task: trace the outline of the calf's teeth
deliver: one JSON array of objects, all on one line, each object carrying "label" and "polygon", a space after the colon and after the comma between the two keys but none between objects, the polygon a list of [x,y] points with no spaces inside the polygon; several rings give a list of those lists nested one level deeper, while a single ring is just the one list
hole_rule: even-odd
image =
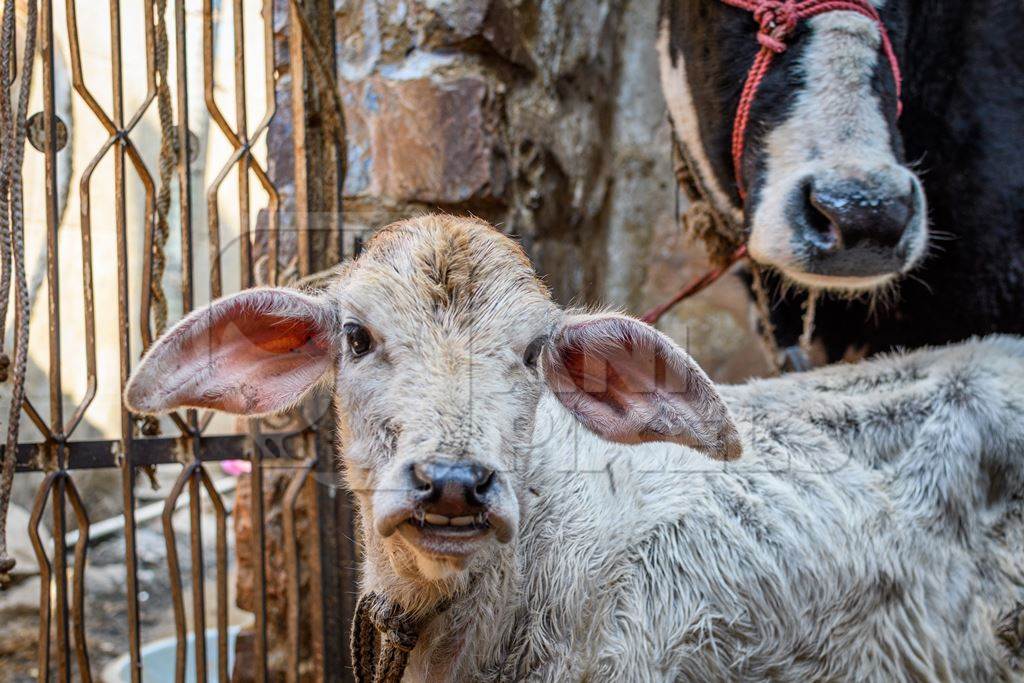
[{"label": "calf's teeth", "polygon": [[454,520],[449,520],[449,518],[445,516],[432,513],[426,513],[425,518],[426,522],[436,525],[448,525],[450,521],[454,522]]},{"label": "calf's teeth", "polygon": [[453,526],[467,526],[473,524],[475,520],[475,516],[461,516],[459,517],[455,517],[450,519],[450,524]]}]

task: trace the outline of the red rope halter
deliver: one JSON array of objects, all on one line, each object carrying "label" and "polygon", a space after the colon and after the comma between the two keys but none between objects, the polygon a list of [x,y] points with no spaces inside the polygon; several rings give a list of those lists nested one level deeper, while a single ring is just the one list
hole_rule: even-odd
[{"label": "red rope halter", "polygon": [[761,47],[748,73],[741,95],[734,122],[732,138],[732,157],[737,186],[742,201],[746,201],[746,189],[743,181],[741,167],[750,112],[759,87],[766,75],[775,55],[786,51],[788,38],[792,35],[799,21],[830,11],[849,11],[858,13],[869,18],[875,22],[880,33],[883,50],[890,64],[895,83],[899,114],[902,110],[901,95],[902,78],[899,65],[887,31],[875,7],[867,0],[721,0],[724,4],[751,12],[760,29],[757,34],[757,40]]}]

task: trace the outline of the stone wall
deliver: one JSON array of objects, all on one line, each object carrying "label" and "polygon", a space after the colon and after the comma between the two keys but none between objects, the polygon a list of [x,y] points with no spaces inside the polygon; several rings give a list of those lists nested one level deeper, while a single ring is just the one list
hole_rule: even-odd
[{"label": "stone wall", "polygon": [[[657,3],[652,0],[339,0],[336,4],[338,72],[349,129],[349,171],[345,187],[348,226],[366,231],[413,213],[437,209],[483,216],[519,238],[562,303],[606,304],[637,314],[662,300],[704,267],[703,252],[683,239],[675,217],[676,196],[671,166],[670,135],[659,85],[655,49]],[[762,354],[751,332],[747,298],[737,279],[730,278],[668,315],[662,328],[687,346],[716,379],[737,380],[766,371]]]}]

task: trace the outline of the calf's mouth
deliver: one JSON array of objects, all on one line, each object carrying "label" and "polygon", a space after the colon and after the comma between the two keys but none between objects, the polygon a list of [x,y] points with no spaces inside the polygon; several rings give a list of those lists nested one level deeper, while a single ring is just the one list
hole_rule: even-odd
[{"label": "calf's mouth", "polygon": [[437,557],[464,558],[476,552],[489,541],[492,537],[500,543],[508,543],[514,534],[512,522],[504,515],[492,508],[472,514],[448,515],[430,511],[420,507],[395,512],[378,521],[377,530],[386,538],[397,532],[402,539],[424,554]]}]

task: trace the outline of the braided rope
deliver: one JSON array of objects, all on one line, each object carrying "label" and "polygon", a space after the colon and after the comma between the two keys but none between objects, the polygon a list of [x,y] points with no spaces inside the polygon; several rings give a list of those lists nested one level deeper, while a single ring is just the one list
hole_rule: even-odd
[{"label": "braided rope", "polygon": [[360,597],[356,609],[351,642],[355,679],[357,683],[399,683],[406,668],[409,654],[415,646],[422,623],[403,611],[400,605],[378,593],[369,593]]},{"label": "braided rope", "polygon": [[14,23],[15,19],[15,0],[5,0],[3,26],[0,36],[0,78],[4,79],[0,92],[0,117],[3,151],[0,155],[0,231],[10,240],[15,290],[15,316],[14,379],[11,394],[2,474],[0,478],[0,583],[6,583],[16,562],[8,555],[6,530],[24,391],[29,335],[29,296],[24,263],[24,227],[22,171],[26,133],[26,117],[32,77],[38,18],[37,0],[27,0],[25,41],[21,61],[22,69],[16,112],[11,118],[10,77],[17,63]]},{"label": "braided rope", "polygon": [[[173,107],[168,76],[169,68],[169,43],[166,19],[167,0],[157,0],[154,55],[155,69],[159,79],[157,86],[157,104],[161,133],[161,144],[159,154],[159,183],[156,200],[151,251],[151,273],[148,285],[152,304],[150,314],[155,332],[154,337],[158,337],[166,330],[168,321],[168,306],[166,293],[163,287],[163,278],[166,267],[166,244],[169,238],[170,229],[168,220],[172,198],[171,186],[177,161],[177,131],[174,124]],[[140,428],[144,435],[153,436],[160,433],[160,420],[153,416],[144,416]],[[153,471],[149,471],[151,480],[155,475]]]},{"label": "braided rope", "polygon": [[427,616],[418,618],[405,611],[401,605],[382,594],[371,592],[360,596],[356,606],[351,633],[351,653],[355,683],[400,683],[408,663],[408,658],[418,641],[421,630],[431,618],[446,611],[452,604],[452,598],[444,600]]},{"label": "braided rope", "polygon": [[10,54],[14,48],[15,14],[7,12],[5,7],[0,44],[0,49],[3,66],[0,75],[0,157],[0,213],[3,217],[3,224],[0,230],[0,291],[0,374],[0,381],[6,381],[11,358],[4,351],[6,339],[6,326],[11,284],[11,237],[7,221],[10,213],[8,188],[9,184],[9,177],[6,170],[9,166],[8,159],[13,152],[13,138],[8,139],[8,133],[12,131],[12,118],[10,94],[9,90],[14,81],[15,67]]},{"label": "braided rope", "polygon": [[154,59],[159,81],[157,88],[157,102],[161,133],[161,145],[159,155],[159,187],[156,202],[156,211],[152,249],[152,261],[151,280],[149,284],[153,304],[152,313],[155,336],[161,335],[166,330],[168,314],[167,298],[162,282],[166,264],[165,248],[169,235],[168,218],[172,196],[171,185],[177,160],[177,132],[174,124],[172,99],[168,80],[169,42],[165,15],[168,0],[156,0],[156,29]]}]

